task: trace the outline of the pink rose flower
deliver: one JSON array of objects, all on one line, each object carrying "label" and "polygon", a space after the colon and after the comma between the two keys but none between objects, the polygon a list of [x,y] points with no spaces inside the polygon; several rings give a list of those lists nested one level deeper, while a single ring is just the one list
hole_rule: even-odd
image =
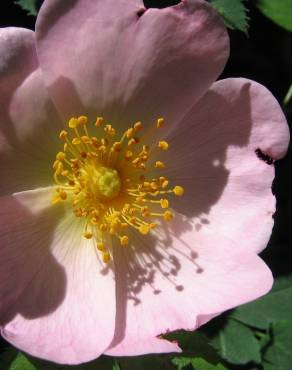
[{"label": "pink rose flower", "polygon": [[163,9],[144,9],[142,0],[46,0],[37,18],[36,32],[18,28],[6,28],[0,30],[0,152],[1,179],[0,258],[0,324],[2,336],[15,346],[35,356],[61,363],[73,364],[88,361],[104,353],[117,356],[180,351],[179,345],[161,338],[160,334],[178,329],[193,330],[224,311],[254,299],[269,291],[273,280],[270,270],[257,255],[266,246],[272,229],[275,200],[270,188],[275,174],[272,162],[285,154],[289,138],[287,125],[280,107],[269,91],[254,81],[234,78],[214,82],[222,71],[229,53],[229,40],[223,23],[207,2],[200,0],[184,0],[179,5]]}]

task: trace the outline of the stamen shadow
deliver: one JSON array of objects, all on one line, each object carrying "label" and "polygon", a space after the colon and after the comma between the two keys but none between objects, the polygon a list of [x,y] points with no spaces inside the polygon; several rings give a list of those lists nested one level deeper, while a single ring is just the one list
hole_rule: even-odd
[{"label": "stamen shadow", "polygon": [[[169,198],[171,206],[178,212],[174,221],[162,225],[158,234],[145,237],[137,234],[133,237],[131,246],[127,249],[115,248],[117,313],[116,318],[116,332],[110,347],[116,346],[124,339],[128,318],[127,313],[129,305],[143,305],[141,294],[146,285],[151,287],[154,295],[160,295],[162,287],[156,286],[157,274],[162,274],[169,282],[169,289],[173,289],[174,301],[179,305],[179,294],[184,291],[185,287],[179,283],[179,275],[185,260],[194,265],[193,283],[195,284],[196,274],[205,274],[206,268],[200,260],[200,256],[194,245],[190,245],[184,241],[184,234],[192,231],[194,235],[216,227],[208,216],[212,209],[221,197],[229,178],[230,172],[225,166],[227,151],[230,146],[244,147],[248,144],[252,125],[251,113],[249,103],[249,87],[248,83],[243,89],[235,104],[231,104],[229,100],[211,90],[206,94],[211,105],[200,107],[200,101],[177,126],[177,130],[173,129],[166,138],[170,143],[171,153],[166,153],[167,161],[165,175],[173,185],[182,185],[185,189],[185,195],[173,202],[173,198]],[[174,241],[174,236],[185,245],[185,250],[189,251],[187,255],[175,248]],[[214,122],[214,113],[209,113],[213,106],[217,109],[216,121]],[[231,122],[222,124],[222,117],[229,117]],[[238,114],[242,117],[232,125]],[[192,141],[190,135],[193,131],[196,135]],[[196,319],[204,322],[204,315]],[[238,112],[238,104],[241,100],[240,112]],[[234,208],[234,215],[238,212]],[[192,131],[197,125],[197,130]],[[210,124],[211,116],[213,120]]]}]

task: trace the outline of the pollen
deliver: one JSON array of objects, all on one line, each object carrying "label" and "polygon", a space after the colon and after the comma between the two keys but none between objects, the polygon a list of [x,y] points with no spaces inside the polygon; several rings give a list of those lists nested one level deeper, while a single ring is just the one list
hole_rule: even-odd
[{"label": "pollen", "polygon": [[[154,150],[153,143],[148,143],[149,135],[143,135],[144,126],[141,121],[135,122],[120,135],[118,130],[110,123],[106,122],[103,117],[99,117],[91,124],[87,116],[70,117],[67,130],[62,130],[58,135],[63,144],[63,150],[58,151],[53,163],[54,179],[56,186],[52,199],[53,204],[64,202],[71,204],[73,213],[84,228],[80,236],[87,239],[89,244],[93,242],[104,263],[109,263],[113,256],[113,249],[118,245],[128,249],[134,232],[146,236],[161,223],[171,221],[174,215],[170,207],[172,196],[182,196],[184,192],[183,186],[177,185],[170,187],[170,181],[159,173],[166,167],[166,163],[156,158],[160,151],[166,151],[169,147],[168,141],[158,140],[156,146],[159,150]],[[164,118],[158,118],[154,124],[153,129],[161,129],[165,124]],[[114,240],[118,241],[117,245]]]},{"label": "pollen", "polygon": [[183,187],[179,186],[175,186],[173,190],[175,195],[178,196],[182,196],[184,194],[184,190]]},{"label": "pollen", "polygon": [[169,144],[165,141],[159,141],[158,144],[158,148],[165,151],[168,150]]}]

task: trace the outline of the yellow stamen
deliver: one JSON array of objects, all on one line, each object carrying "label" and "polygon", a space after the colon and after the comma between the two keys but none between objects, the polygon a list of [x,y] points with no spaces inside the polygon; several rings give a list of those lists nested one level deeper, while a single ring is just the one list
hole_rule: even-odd
[{"label": "yellow stamen", "polygon": [[106,250],[105,245],[104,243],[100,242],[98,243],[97,244],[97,249],[100,251],[105,251]]},{"label": "yellow stamen", "polygon": [[63,140],[66,138],[68,134],[67,131],[63,130],[62,130],[59,135],[59,138]]},{"label": "yellow stamen", "polygon": [[87,231],[83,233],[83,236],[87,239],[91,239],[93,236],[94,235],[90,232]]},{"label": "yellow stamen", "polygon": [[78,119],[77,119],[73,117],[73,118],[70,119],[68,123],[68,127],[72,129],[75,129],[78,125]]},{"label": "yellow stamen", "polygon": [[120,241],[121,245],[125,246],[128,245],[129,241],[129,238],[126,236],[122,236],[121,238],[120,236]]},{"label": "yellow stamen", "polygon": [[77,120],[79,125],[86,125],[88,120],[89,119],[85,116],[79,116]]},{"label": "yellow stamen", "polygon": [[169,207],[169,203],[167,199],[161,199],[160,202],[161,208],[165,209]]},{"label": "yellow stamen", "polygon": [[99,127],[102,126],[102,125],[104,121],[102,117],[97,117],[95,124],[95,126]]},{"label": "yellow stamen", "polygon": [[110,256],[109,252],[103,252],[102,254],[102,258],[104,263],[108,263],[110,260]]},{"label": "yellow stamen", "polygon": [[139,120],[139,122],[136,122],[134,125],[134,130],[137,131],[141,130],[142,128],[142,124]]},{"label": "yellow stamen", "polygon": [[165,164],[161,161],[156,161],[154,167],[155,165],[155,168],[161,169],[165,168]]},{"label": "yellow stamen", "polygon": [[[64,201],[71,202],[74,214],[85,226],[82,234],[85,239],[93,239],[104,263],[108,263],[111,258],[111,247],[106,247],[104,241],[109,238],[118,239],[120,246],[127,246],[130,241],[128,235],[123,235],[126,229],[131,229],[143,235],[150,233],[158,224],[154,219],[169,221],[174,217],[169,208],[170,199],[164,199],[164,194],[170,195],[183,196],[184,189],[179,185],[169,188],[169,180],[164,176],[159,176],[159,171],[165,167],[165,163],[159,160],[153,162],[153,156],[157,155],[158,151],[151,151],[142,138],[135,136],[144,128],[139,120],[131,127],[127,128],[118,140],[111,140],[118,133],[110,123],[105,125],[103,117],[98,117],[92,125],[96,132],[95,137],[90,134],[91,130],[87,127],[90,123],[85,115],[77,118],[73,117],[68,122],[69,132],[62,130],[59,135],[60,139],[64,141],[63,151],[59,151],[53,164],[54,178],[57,185],[56,190],[52,198],[52,203],[56,204]],[[155,165],[150,172],[157,171],[158,176],[153,178],[145,164],[149,161]],[[166,150],[170,147],[165,140],[160,140],[157,145],[160,150]],[[164,119],[160,117],[156,122],[158,129],[164,125]],[[162,208],[163,212],[158,212],[158,207]]]},{"label": "yellow stamen", "polygon": [[161,128],[165,123],[165,122],[164,118],[159,118],[157,121],[157,128]]},{"label": "yellow stamen", "polygon": [[175,186],[173,190],[174,194],[177,196],[182,196],[184,194],[184,190],[182,186]]},{"label": "yellow stamen", "polygon": [[169,144],[165,141],[159,141],[158,144],[158,148],[164,151],[168,150],[169,146]]},{"label": "yellow stamen", "polygon": [[56,156],[56,159],[60,161],[63,161],[66,157],[65,153],[61,152],[58,152]]},{"label": "yellow stamen", "polygon": [[173,214],[172,212],[168,210],[169,211],[165,211],[163,215],[165,221],[171,221],[173,218]]},{"label": "yellow stamen", "polygon": [[147,235],[149,233],[150,229],[150,225],[149,225],[144,224],[139,227],[139,232],[144,235]]}]

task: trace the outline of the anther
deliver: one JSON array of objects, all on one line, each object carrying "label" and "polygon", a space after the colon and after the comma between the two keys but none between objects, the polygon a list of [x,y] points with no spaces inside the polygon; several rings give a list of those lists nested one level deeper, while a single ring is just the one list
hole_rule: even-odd
[{"label": "anther", "polygon": [[102,257],[104,263],[108,263],[110,260],[110,256],[109,252],[103,252]]},{"label": "anther", "polygon": [[111,126],[113,125],[107,124],[104,129],[104,130],[108,135],[113,136],[116,134],[116,130]]},{"label": "anther", "polygon": [[165,221],[171,221],[173,218],[173,213],[170,211],[168,210],[164,212],[163,217]]},{"label": "anther", "polygon": [[136,157],[138,158],[135,158],[132,162],[133,165],[137,165],[140,161],[140,158]]},{"label": "anther", "polygon": [[139,228],[139,232],[144,235],[147,235],[148,234],[150,230],[150,226],[148,224],[146,225],[141,225]]},{"label": "anther", "polygon": [[83,233],[83,236],[87,239],[91,239],[93,236],[94,235],[90,232],[86,231]]},{"label": "anther", "polygon": [[65,170],[61,172],[61,174],[63,177],[67,177],[69,175],[69,171],[67,170]]},{"label": "anther", "polygon": [[158,144],[158,148],[164,151],[168,150],[169,144],[165,141],[159,141]]},{"label": "anther", "polygon": [[131,146],[135,144],[136,142],[134,138],[131,138],[128,142],[128,146]]},{"label": "anther", "polygon": [[99,251],[105,251],[106,250],[105,245],[104,243],[100,242],[98,242],[96,246]]},{"label": "anther", "polygon": [[129,241],[129,238],[128,237],[124,235],[125,236],[120,237],[120,241],[121,245],[125,246],[128,245]]},{"label": "anther", "polygon": [[181,186],[175,186],[173,189],[174,194],[177,196],[182,196],[184,193],[184,188]]},{"label": "anther", "polygon": [[133,153],[130,151],[128,150],[126,151],[124,156],[126,160],[130,160],[133,156]]},{"label": "anther", "polygon": [[134,130],[137,131],[141,130],[142,128],[142,124],[139,120],[139,122],[136,122],[134,125]]},{"label": "anther", "polygon": [[81,140],[80,139],[75,137],[74,139],[73,137],[72,143],[73,145],[77,145],[81,144]]},{"label": "anther", "polygon": [[162,188],[164,189],[168,187],[169,181],[168,180],[164,180],[161,185]]},{"label": "anther", "polygon": [[73,118],[70,119],[68,123],[69,128],[72,128],[73,129],[77,127],[78,125],[78,119],[77,119],[73,117]]},{"label": "anther", "polygon": [[82,142],[87,144],[91,143],[91,139],[87,136],[86,135],[81,137]]},{"label": "anther", "polygon": [[99,227],[100,231],[104,232],[108,230],[106,229],[108,229],[107,224],[103,223],[102,225],[101,223]]},{"label": "anther", "polygon": [[120,152],[122,149],[122,144],[119,142],[115,142],[113,145],[113,150],[117,152]]},{"label": "anther", "polygon": [[60,161],[63,161],[64,160],[66,156],[65,153],[61,152],[58,152],[56,156],[56,159]]},{"label": "anther", "polygon": [[156,161],[154,167],[160,169],[161,169],[165,168],[165,164],[161,161]]},{"label": "anther", "polygon": [[79,116],[77,120],[79,125],[86,125],[88,120],[87,117],[88,116]]},{"label": "anther", "polygon": [[133,128],[129,128],[126,133],[126,137],[129,139],[133,137],[134,133],[134,129]]},{"label": "anther", "polygon": [[160,202],[161,208],[165,209],[169,207],[169,203],[167,199],[160,199]]},{"label": "anther", "polygon": [[67,131],[63,130],[62,130],[59,135],[59,138],[63,140],[65,139],[68,135]]},{"label": "anther", "polygon": [[157,121],[157,128],[158,128],[162,127],[165,123],[165,122],[164,118],[159,118]]},{"label": "anther", "polygon": [[103,117],[97,117],[95,124],[96,128],[97,127],[103,126],[102,125],[104,121]]}]

